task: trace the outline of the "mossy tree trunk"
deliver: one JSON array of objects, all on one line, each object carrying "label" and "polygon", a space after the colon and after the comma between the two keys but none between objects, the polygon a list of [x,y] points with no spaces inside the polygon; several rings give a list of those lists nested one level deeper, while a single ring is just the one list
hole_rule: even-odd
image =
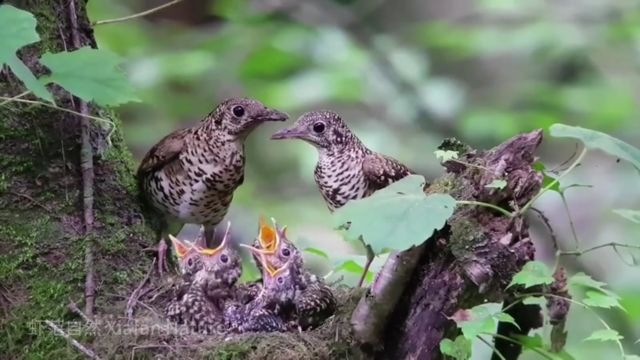
[{"label": "mossy tree trunk", "polygon": [[[144,223],[137,200],[132,158],[124,143],[118,119],[109,111],[90,105],[89,112],[112,119],[116,127],[108,142],[105,138],[106,130],[96,123],[90,124],[90,142],[93,155],[93,229],[88,234],[85,230],[83,179],[81,165],[81,117],[47,107],[13,102],[0,106],[0,249],[0,284],[1,326],[0,347],[8,357],[43,357],[55,351],[60,355],[77,355],[62,338],[56,336],[39,321],[50,319],[73,320],[78,317],[66,309],[71,299],[80,305],[84,302],[85,252],[88,245],[93,247],[97,289],[95,301],[96,312],[102,312],[124,300],[114,295],[126,293],[145,274],[153,254],[145,255],[141,250],[150,245],[154,234]],[[8,1],[8,4],[35,14],[38,24],[37,29],[42,41],[22,49],[18,55],[38,76],[47,71],[37,62],[42,53],[74,50],[68,1],[48,0]],[[83,46],[96,46],[83,0],[75,0],[77,24],[76,42]],[[0,75],[0,95],[10,97],[22,93],[26,88],[5,68]],[[62,89],[53,87],[56,103],[61,107],[77,110],[80,100],[72,97]]]}]

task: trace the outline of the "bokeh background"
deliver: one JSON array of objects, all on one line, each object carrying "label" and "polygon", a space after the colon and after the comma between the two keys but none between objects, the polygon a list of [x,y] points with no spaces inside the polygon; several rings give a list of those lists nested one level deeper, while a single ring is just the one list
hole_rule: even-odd
[{"label": "bokeh background", "polygon": [[[640,147],[640,2],[608,0],[448,0],[186,0],[171,7],[137,20],[97,26],[95,32],[100,47],[111,49],[123,57],[123,66],[143,102],[119,107],[126,139],[138,161],[155,142],[172,130],[195,124],[223,98],[248,95],[290,113],[293,119],[308,110],[327,109],[338,111],[368,147],[395,157],[430,179],[443,172],[433,152],[444,138],[454,136],[475,147],[488,149],[513,135],[559,122],[601,130]],[[266,124],[249,137],[246,148],[248,159],[245,183],[237,192],[230,214],[237,236],[247,243],[254,237],[260,213],[290,227],[289,235],[303,248],[310,246],[329,253],[331,260],[309,253],[304,256],[315,271],[325,275],[341,263],[346,265],[328,277],[351,284],[358,277],[348,271],[364,261],[360,247],[344,241],[333,229],[331,217],[315,187],[312,176],[317,154],[310,145],[297,141],[269,141],[269,135],[284,124]],[[590,185],[568,190],[565,198],[582,247],[613,241],[640,244],[640,227],[612,213],[615,208],[640,208],[640,174],[633,167],[596,152],[590,152],[586,161],[563,184]],[[640,336],[640,271],[631,252],[602,249],[577,258],[563,258],[560,262],[572,272],[583,271],[607,283],[620,294],[627,311],[604,311],[598,313],[625,336],[626,353],[640,354],[640,344],[633,344]],[[569,320],[569,351],[579,359],[619,358],[614,343],[582,342],[583,338],[601,326],[594,313],[573,307]],[[548,193],[535,206],[546,213],[563,249],[575,247],[568,215],[559,194]],[[166,0],[93,0],[88,3],[91,20],[121,17],[159,5]],[[562,169],[578,149],[575,142],[547,137],[538,155],[548,168]],[[540,259],[553,266],[554,254],[548,231],[535,216],[530,216]],[[489,348],[474,344],[474,359],[487,359]],[[524,359],[539,358],[534,354],[525,354]]]}]

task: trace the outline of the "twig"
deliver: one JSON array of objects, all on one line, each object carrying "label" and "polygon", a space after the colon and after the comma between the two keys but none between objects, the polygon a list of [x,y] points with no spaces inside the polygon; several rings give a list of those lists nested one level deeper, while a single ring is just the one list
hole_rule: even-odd
[{"label": "twig", "polygon": [[624,248],[636,249],[640,250],[640,245],[627,244],[615,242],[610,242],[608,243],[602,244],[583,250],[563,251],[559,251],[558,254],[560,256],[580,256],[592,251],[607,247],[612,247],[615,249],[619,247]]},{"label": "twig", "polygon": [[26,194],[10,191],[9,193],[16,196],[24,198],[28,200],[35,205],[39,206],[40,207],[50,213],[51,211],[51,209],[50,209],[38,201],[34,199],[30,196]]},{"label": "twig", "polygon": [[125,314],[130,321],[133,317],[134,308],[141,296],[142,289],[147,282],[148,282],[155,265],[156,260],[155,257],[147,273],[136,288],[132,293],[127,302],[126,310]]},{"label": "twig", "polygon": [[557,238],[548,218],[542,211],[536,208],[532,207],[531,206],[531,210],[537,213],[544,224],[545,224],[549,231],[550,235],[554,248],[554,250],[558,251],[559,249]]},{"label": "twig", "polygon": [[70,344],[83,353],[89,358],[98,360],[101,358],[95,354],[95,352],[89,349],[74,339],[66,333],[60,328],[51,321],[46,319],[44,322],[58,335],[66,339]]},{"label": "twig", "polygon": [[7,99],[0,103],[0,106],[6,105],[5,104],[20,98],[27,95],[32,91],[28,90],[15,96]]},{"label": "twig", "polygon": [[86,322],[90,324],[94,322],[81,310],[79,308],[75,302],[69,298],[70,302],[67,307],[74,313],[78,315]]},{"label": "twig", "polygon": [[[84,235],[86,237],[93,232],[94,217],[93,204],[94,197],[93,194],[94,181],[93,158],[93,151],[91,143],[91,135],[90,131],[91,125],[88,118],[89,111],[88,104],[83,100],[79,98],[79,112],[81,115],[81,142],[80,163],[82,175]],[[93,252],[93,240],[89,236],[89,241],[86,245],[85,252],[85,269],[86,273],[85,288],[85,313],[89,318],[93,318],[96,287],[95,282],[95,272]],[[71,26],[71,35],[74,48],[78,49],[82,46],[79,34],[79,29],[76,10],[75,0],[69,1],[69,18]]]},{"label": "twig", "polygon": [[539,198],[548,190],[557,184],[561,178],[562,178],[572,171],[576,166],[578,166],[586,154],[588,149],[585,146],[582,151],[577,158],[562,174],[557,177],[546,186],[537,193],[533,198],[528,201],[518,213],[521,214],[525,213],[533,204]]},{"label": "twig", "polygon": [[576,249],[580,247],[580,242],[577,233],[575,225],[573,221],[566,197],[564,194],[564,192],[560,192],[561,199],[566,213],[568,218],[572,235],[574,239]]},{"label": "twig", "polygon": [[101,20],[96,21],[91,24],[94,26],[114,23],[127,21],[133,19],[146,16],[153,13],[183,1],[184,0],[174,0],[159,6],[134,14],[123,17],[111,19]]},{"label": "twig", "polygon": [[86,118],[105,123],[109,125],[110,129],[108,136],[110,136],[113,131],[113,127],[114,123],[112,121],[102,118],[86,114],[69,109],[57,106],[57,105],[35,100],[30,100],[18,98],[11,98],[0,96],[0,100],[8,100],[12,102],[18,102],[39,105],[51,108],[69,113]]}]

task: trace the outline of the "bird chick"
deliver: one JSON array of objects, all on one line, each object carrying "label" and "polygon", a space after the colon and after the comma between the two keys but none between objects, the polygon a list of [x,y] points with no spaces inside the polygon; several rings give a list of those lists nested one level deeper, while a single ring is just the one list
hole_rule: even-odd
[{"label": "bird chick", "polygon": [[141,162],[137,172],[138,184],[146,204],[158,213],[161,220],[158,237],[158,268],[161,273],[166,269],[166,234],[169,222],[203,224],[206,228],[206,244],[200,244],[209,246],[213,245],[213,231],[225,216],[232,200],[235,189],[243,183],[245,162],[244,143],[247,136],[259,125],[267,121],[285,121],[289,115],[277,110],[268,108],[257,100],[241,98],[232,98],[222,102],[195,127],[177,130],[166,136],[150,149]]},{"label": "bird chick", "polygon": [[237,303],[229,307],[225,311],[225,317],[231,330],[239,333],[250,332],[259,332],[286,331],[290,328],[285,320],[287,312],[291,311],[296,292],[295,280],[290,271],[291,262],[287,262],[281,268],[275,268],[265,260],[263,255],[260,259],[262,266],[262,273],[263,285],[259,294],[255,299],[243,307]]},{"label": "bird chick", "polygon": [[[217,248],[201,248],[197,246],[193,246],[197,254],[192,257],[193,261],[191,267],[185,266],[188,271],[199,268],[192,276],[191,284],[182,298],[175,300],[169,304],[166,310],[167,317],[172,321],[185,324],[192,330],[203,333],[221,332],[225,330],[224,311],[225,303],[233,297],[233,287],[241,274],[240,258],[236,251],[229,247],[229,239],[230,223],[228,223],[222,242]],[[182,259],[186,259],[186,255]]]},{"label": "bird chick", "polygon": [[[293,300],[295,321],[303,330],[317,326],[334,313],[337,305],[333,292],[321,279],[304,268],[303,257],[301,253],[287,237],[286,232],[286,227],[278,228],[276,221],[272,219],[273,227],[269,226],[262,218],[260,224],[260,232],[256,240],[256,246],[241,245],[251,250],[255,259],[259,260],[257,264],[266,264],[273,269],[281,268],[286,264],[291,277],[292,284],[296,290]],[[259,266],[264,270],[264,265]]]}]

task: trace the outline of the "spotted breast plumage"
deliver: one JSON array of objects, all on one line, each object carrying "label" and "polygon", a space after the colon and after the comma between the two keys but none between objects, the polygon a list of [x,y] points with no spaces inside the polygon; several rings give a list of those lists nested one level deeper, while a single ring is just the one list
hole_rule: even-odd
[{"label": "spotted breast plumage", "polygon": [[205,242],[212,246],[214,227],[224,218],[232,200],[235,189],[243,183],[245,162],[244,141],[251,131],[264,121],[283,121],[289,118],[287,114],[266,107],[258,101],[250,99],[233,99],[225,100],[196,127],[178,130],[166,136],[150,149],[140,164],[137,174],[140,189],[147,203],[160,214],[164,220],[160,227],[160,241],[158,247],[158,265],[161,272],[165,267],[166,247],[165,240],[168,219],[183,223],[203,224],[206,229]]}]

